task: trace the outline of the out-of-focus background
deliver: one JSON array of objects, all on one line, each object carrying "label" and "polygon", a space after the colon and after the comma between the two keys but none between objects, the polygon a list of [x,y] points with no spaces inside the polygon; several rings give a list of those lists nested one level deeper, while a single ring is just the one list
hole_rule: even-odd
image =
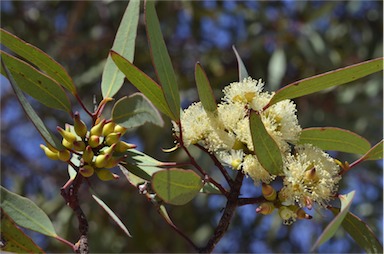
[{"label": "out-of-focus background", "polygon": [[[221,88],[238,79],[237,64],[232,45],[236,46],[251,76],[256,79],[262,78],[266,83],[266,89],[271,91],[303,78],[378,57],[383,56],[383,1],[287,1],[160,1],[156,6],[165,39],[178,79],[183,108],[198,100],[194,79],[194,65],[198,60],[205,69],[218,98],[222,96]],[[72,77],[86,105],[92,110],[94,98],[101,101],[100,81],[103,65],[128,2],[122,1],[1,1],[1,27],[43,50],[64,66]],[[73,242],[78,239],[77,220],[60,195],[58,190],[68,179],[66,164],[46,159],[39,145],[43,141],[23,112],[6,80],[1,76],[1,184],[12,191],[32,199],[50,216],[59,235]],[[163,221],[149,202],[122,177],[118,181],[108,182],[92,181],[93,187],[101,198],[113,209],[127,226],[134,238],[128,238],[93,200],[84,188],[80,196],[82,207],[89,220],[90,252],[191,252],[191,247]],[[346,85],[324,92],[296,99],[299,121],[302,127],[331,126],[349,129],[367,138],[372,145],[383,138],[383,84],[380,72]],[[239,208],[227,234],[217,246],[214,252],[279,252],[283,253],[307,252],[333,216],[322,208],[310,212],[315,218],[311,221],[299,221],[290,226],[283,226],[277,215],[263,216],[255,214],[256,206],[250,205]],[[383,231],[383,190],[382,161],[365,162],[352,170],[342,180],[340,194],[356,190],[356,196],[350,210],[369,224],[382,243]],[[225,202],[223,198],[201,196],[183,207],[169,207],[169,211],[176,224],[199,245],[204,244],[221,215]],[[160,160],[170,161],[186,159],[184,154],[177,152],[166,154],[160,149],[173,147],[172,125],[166,117],[164,128],[147,125],[130,131],[124,138],[138,145],[138,149]],[[155,78],[141,14],[134,63],[151,77]],[[335,236],[320,248],[320,253],[363,252],[342,229]],[[52,130],[72,120],[66,115],[32,101],[35,109]],[[27,231],[47,252],[70,252],[68,248],[55,240]],[[241,193],[249,197],[261,194],[257,187],[247,178]],[[206,170],[214,175],[216,170],[206,157],[191,149]],[[117,99],[136,91],[127,82],[115,97]],[[343,161],[353,162],[358,156],[332,152],[332,155]],[[74,99],[73,106],[86,118]]]}]

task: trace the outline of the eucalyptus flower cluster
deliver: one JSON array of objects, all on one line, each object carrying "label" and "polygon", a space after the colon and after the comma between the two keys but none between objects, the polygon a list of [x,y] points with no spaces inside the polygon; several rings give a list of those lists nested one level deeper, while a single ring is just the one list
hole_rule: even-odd
[{"label": "eucalyptus flower cluster", "polygon": [[[292,100],[284,100],[266,107],[274,94],[263,91],[264,83],[260,80],[255,80],[249,77],[240,82],[231,83],[223,89],[224,96],[217,106],[217,113],[206,112],[201,102],[195,102],[181,113],[181,134],[178,126],[174,126],[175,133],[181,138],[185,146],[200,144],[213,154],[225,165],[234,170],[242,170],[247,176],[251,177],[256,185],[262,184],[263,195],[267,201],[255,210],[259,213],[264,214],[272,213],[276,207],[285,225],[290,224],[298,218],[311,218],[304,212],[303,207],[311,209],[314,202],[324,207],[334,196],[340,179],[338,164],[326,153],[320,149],[310,144],[303,144],[297,145],[302,130],[298,122],[296,111],[296,106]],[[283,168],[280,175],[273,175],[261,165],[255,153],[250,128],[250,110],[257,111],[268,133],[278,145],[283,161]],[[269,184],[277,178],[282,178],[283,186],[278,192]]]},{"label": "eucalyptus flower cluster", "polygon": [[41,144],[40,146],[48,158],[55,160],[60,160],[69,162],[73,156],[77,156],[80,163],[77,171],[85,177],[90,177],[95,173],[103,181],[119,178],[109,170],[114,167],[125,158],[124,153],[129,149],[135,148],[137,146],[125,142],[120,139],[127,129],[111,121],[108,121],[98,118],[89,131],[85,123],[80,118],[79,113],[74,113],[74,125],[66,124],[65,129],[57,127],[58,132],[62,137],[62,144],[65,149],[59,150],[48,144],[47,146]]}]

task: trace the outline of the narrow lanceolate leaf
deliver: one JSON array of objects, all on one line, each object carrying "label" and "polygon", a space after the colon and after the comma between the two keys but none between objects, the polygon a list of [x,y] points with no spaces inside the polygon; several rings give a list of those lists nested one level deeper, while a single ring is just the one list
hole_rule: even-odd
[{"label": "narrow lanceolate leaf", "polygon": [[27,43],[14,35],[0,28],[0,42],[5,46],[18,55],[30,62],[44,72],[50,77],[56,81],[71,92],[73,94],[77,94],[76,89],[71,78],[63,67],[44,52],[39,49],[31,44]]},{"label": "narrow lanceolate leaf", "polygon": [[123,223],[113,211],[109,208],[107,204],[106,204],[99,198],[96,195],[92,194],[92,196],[95,200],[108,214],[118,225],[123,231],[124,233],[130,237],[132,237],[125,225]]},{"label": "narrow lanceolate leaf", "polygon": [[187,203],[193,199],[199,192],[203,186],[202,179],[194,171],[174,168],[169,169],[165,169],[157,172],[153,174],[152,181],[152,187],[160,198],[164,200],[167,203],[174,205],[183,205]]},{"label": "narrow lanceolate leaf", "polygon": [[332,87],[348,83],[371,74],[379,71],[383,70],[383,58],[379,58],[367,61],[321,74],[298,81],[288,85],[278,90],[270,101],[269,106],[283,100],[296,98],[323,90]]},{"label": "narrow lanceolate leaf", "polygon": [[254,149],[255,155],[257,156],[258,160],[263,167],[270,173],[274,175],[277,175],[282,172],[283,168],[282,156],[280,150],[278,146],[271,136],[268,133],[258,113],[252,110],[250,114],[250,128]]},{"label": "narrow lanceolate leaf", "polygon": [[154,81],[148,76],[131,63],[126,59],[117,53],[112,50],[110,53],[113,60],[118,67],[125,75],[128,80],[141,92],[162,112],[168,116],[173,120],[177,120],[173,114],[170,110],[168,105],[165,99],[162,88]]},{"label": "narrow lanceolate leaf", "polygon": [[[342,226],[355,241],[360,247],[364,249],[366,253],[383,253],[383,246],[377,238],[369,226],[358,217],[350,212],[348,212],[345,218],[342,223]],[[340,209],[336,208],[330,208],[331,211],[336,215],[340,213]]]},{"label": "narrow lanceolate leaf", "polygon": [[57,235],[54,228],[52,223],[46,214],[34,203],[30,200],[24,197],[18,195],[9,191],[0,185],[1,195],[1,208],[13,219],[16,224],[20,226],[43,234],[49,236],[54,237],[58,236]]},{"label": "narrow lanceolate leaf", "polygon": [[332,127],[321,127],[317,128],[311,128],[303,129],[300,136],[299,144],[303,144],[308,143],[312,144],[324,150],[330,150],[356,154],[365,154],[370,148],[370,143],[364,138],[355,133],[348,130]]},{"label": "narrow lanceolate leaf", "polygon": [[205,71],[204,71],[199,63],[196,63],[195,68],[195,77],[196,83],[198,90],[199,97],[204,108],[207,112],[215,112],[217,108],[215,97],[209,81],[206,75]]},{"label": "narrow lanceolate leaf", "polygon": [[[70,102],[64,90],[57,82],[52,79],[25,62],[18,59],[2,51],[0,51],[2,59],[8,69],[11,73],[18,87],[25,92],[40,102],[49,107],[69,112],[71,112],[71,107]],[[4,68],[1,68],[1,72],[5,77],[6,75]]]},{"label": "narrow lanceolate leaf", "polygon": [[142,125],[147,122],[152,123],[159,126],[163,126],[164,123],[162,119],[160,114],[150,101],[140,93],[136,93],[128,97],[124,97],[117,101],[114,106],[112,110],[112,121],[126,128],[134,128]]},{"label": "narrow lanceolate leaf", "polygon": [[22,107],[26,114],[40,134],[45,141],[45,142],[58,150],[62,150],[65,148],[64,147],[59,139],[50,132],[41,119],[36,113],[29,103],[20,89],[17,85],[11,74],[8,69],[5,65],[2,65],[3,68],[17,97]]},{"label": "narrow lanceolate leaf", "polygon": [[[139,17],[140,4],[140,0],[131,0],[129,2],[117,32],[112,48],[116,52],[117,52],[131,62],[133,62],[134,56],[135,46],[135,42]],[[103,71],[102,78],[101,87],[103,98],[112,97],[117,93],[123,84],[124,80],[124,75],[118,68],[112,60],[109,54]]]},{"label": "narrow lanceolate leaf", "polygon": [[355,190],[345,195],[339,195],[340,200],[341,202],[341,206],[340,213],[333,219],[320,236],[315,243],[312,248],[311,251],[312,252],[322,244],[330,239],[336,232],[345,218],[347,214],[352,201],[355,194]]},{"label": "narrow lanceolate leaf", "polygon": [[378,160],[383,159],[383,140],[381,141],[370,149],[363,157],[364,157],[364,160]]},{"label": "narrow lanceolate leaf", "polygon": [[34,243],[32,239],[27,236],[23,231],[18,228],[13,220],[3,211],[1,211],[1,250],[11,253],[44,253],[40,247]]},{"label": "narrow lanceolate leaf", "polygon": [[156,1],[145,1],[145,12],[146,28],[153,62],[157,75],[159,81],[162,86],[164,93],[165,98],[176,120],[179,120],[180,116],[180,102],[179,91],[174,70],[172,66],[171,60],[169,55],[162,35],[160,26],[159,22],[154,5]]},{"label": "narrow lanceolate leaf", "polygon": [[238,64],[239,78],[239,82],[241,82],[245,79],[249,77],[247,70],[240,56],[235,47],[236,46],[232,46],[232,50],[233,49],[236,56],[236,57]]}]

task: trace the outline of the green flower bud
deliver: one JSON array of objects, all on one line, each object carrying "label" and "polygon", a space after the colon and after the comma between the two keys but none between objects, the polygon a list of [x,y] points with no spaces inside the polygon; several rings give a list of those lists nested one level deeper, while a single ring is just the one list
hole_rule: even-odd
[{"label": "green flower bud", "polygon": [[87,132],[87,127],[85,123],[80,119],[80,116],[78,112],[77,111],[74,115],[74,129],[76,133],[79,137],[84,138],[86,136]]},{"label": "green flower bud", "polygon": [[70,151],[66,150],[62,150],[64,151],[59,151],[58,154],[58,158],[62,161],[66,161],[70,160],[71,156],[71,155]]},{"label": "green flower bud", "polygon": [[103,168],[107,165],[108,161],[111,157],[111,155],[107,154],[101,154],[97,156],[96,157],[94,163],[94,165],[98,168]]},{"label": "green flower bud", "polygon": [[45,155],[50,159],[54,160],[58,160],[59,159],[58,152],[55,152],[49,149],[49,148],[42,144],[40,144],[40,148],[44,151]]},{"label": "green flower bud", "polygon": [[100,140],[99,136],[93,135],[88,139],[88,144],[93,148],[94,148],[100,145]]},{"label": "green flower bud", "polygon": [[129,149],[137,148],[135,144],[130,144],[123,141],[120,141],[116,143],[116,146],[115,151],[121,153],[125,152]]},{"label": "green flower bud", "polygon": [[121,133],[121,135],[125,135],[124,134],[127,130],[128,129],[120,125],[116,125],[114,129],[114,132],[117,133]]},{"label": "green flower bud", "polygon": [[124,157],[113,157],[109,160],[108,161],[108,162],[106,166],[104,167],[108,169],[111,168],[112,168],[118,165],[118,163],[122,161]]},{"label": "green flower bud", "polygon": [[69,140],[67,140],[63,138],[62,143],[62,145],[68,149],[73,149],[73,143],[68,141]]},{"label": "green flower bud", "polygon": [[75,148],[72,148],[76,151],[84,151],[85,149],[85,143],[82,141],[77,141],[73,142],[73,147]]},{"label": "green flower bud", "polygon": [[274,204],[271,202],[266,202],[262,203],[257,209],[256,207],[256,212],[261,214],[266,215],[271,214],[275,208]]},{"label": "green flower bud", "polygon": [[97,168],[96,173],[99,179],[103,181],[107,181],[117,179],[120,177],[118,175],[114,174],[107,169],[98,169]]},{"label": "green flower bud", "polygon": [[72,133],[69,131],[67,131],[58,126],[57,129],[61,136],[70,143],[72,143],[77,140],[77,139],[76,135]]},{"label": "green flower bud", "polygon": [[270,201],[272,201],[276,199],[277,195],[276,190],[270,185],[268,185],[264,183],[262,183],[262,193],[265,198],[266,199]]},{"label": "green flower bud", "polygon": [[102,151],[103,154],[108,155],[112,155],[115,150],[116,144],[115,144],[111,145],[112,146],[106,148],[106,149]]},{"label": "green flower bud", "polygon": [[79,171],[82,175],[82,176],[87,177],[89,177],[93,175],[95,170],[94,169],[91,165],[83,165],[85,166],[81,167]]},{"label": "green flower bud", "polygon": [[85,149],[83,153],[82,158],[86,163],[91,163],[93,159],[94,155],[94,153],[91,146],[89,144]]},{"label": "green flower bud", "polygon": [[102,135],[105,137],[112,133],[113,131],[114,133],[114,129],[116,125],[114,122],[109,122],[107,123],[103,126]]},{"label": "green flower bud", "polygon": [[107,145],[110,145],[115,144],[120,140],[121,134],[122,133],[111,133],[106,137],[105,141]]},{"label": "green flower bud", "polygon": [[279,209],[279,215],[283,220],[283,224],[286,225],[290,225],[295,221],[297,216],[295,212],[292,211],[292,210],[285,206],[281,206]]},{"label": "green flower bud", "polygon": [[101,121],[97,124],[92,127],[90,131],[90,136],[96,135],[97,136],[101,136],[102,134],[103,127],[105,123],[105,119]]}]

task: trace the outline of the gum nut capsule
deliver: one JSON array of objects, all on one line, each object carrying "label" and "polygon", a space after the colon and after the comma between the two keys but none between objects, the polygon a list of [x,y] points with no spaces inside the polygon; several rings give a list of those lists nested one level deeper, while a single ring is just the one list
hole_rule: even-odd
[{"label": "gum nut capsule", "polygon": [[123,141],[120,141],[116,143],[116,146],[115,151],[121,153],[125,152],[129,149],[137,148],[136,147],[136,145],[127,143]]},{"label": "gum nut capsule", "polygon": [[94,153],[91,146],[88,145],[85,149],[83,153],[82,158],[86,163],[91,163],[93,159],[94,155]]},{"label": "gum nut capsule", "polygon": [[62,161],[66,161],[70,160],[71,156],[71,155],[70,151],[66,150],[62,150],[64,151],[59,151],[58,154],[59,159]]},{"label": "gum nut capsule", "polygon": [[107,181],[117,179],[120,177],[117,175],[112,173],[110,170],[106,169],[99,169],[95,171],[97,172],[96,173],[99,179],[103,181]]},{"label": "gum nut capsule", "polygon": [[107,154],[101,154],[97,156],[96,157],[94,163],[94,165],[98,168],[103,168],[107,165],[108,161],[111,157],[111,155]]},{"label": "gum nut capsule", "polygon": [[84,151],[85,149],[85,143],[82,141],[74,141],[73,144],[73,149],[76,151]]},{"label": "gum nut capsule", "polygon": [[79,137],[84,138],[86,136],[87,132],[87,127],[85,123],[80,119],[80,116],[78,112],[77,111],[74,115],[74,129],[76,133]]},{"label": "gum nut capsule", "polygon": [[114,133],[114,129],[116,125],[114,122],[109,122],[107,123],[103,126],[102,135],[105,137],[112,133],[113,131]]},{"label": "gum nut capsule", "polygon": [[105,141],[107,145],[110,145],[115,144],[120,140],[121,134],[122,133],[111,133],[106,137]]},{"label": "gum nut capsule", "polygon": [[100,139],[99,136],[93,135],[91,136],[90,137],[88,141],[88,144],[93,148],[97,147],[97,145],[98,147],[100,143]]},{"label": "gum nut capsule", "polygon": [[84,165],[84,166],[80,168],[79,172],[85,177],[89,177],[93,175],[94,173],[94,168],[90,165]]},{"label": "gum nut capsule", "polygon": [[118,133],[119,131],[121,134],[122,136],[127,130],[128,129],[120,125],[116,125],[114,129],[114,132]]},{"label": "gum nut capsule", "polygon": [[101,121],[97,124],[92,127],[90,131],[90,136],[94,135],[99,136],[103,135],[102,134],[103,127],[105,123],[105,119]]},{"label": "gum nut capsule", "polygon": [[270,185],[263,183],[262,184],[262,193],[265,199],[270,200],[268,201],[272,201],[276,199],[277,195],[276,190]]},{"label": "gum nut capsule", "polygon": [[70,132],[65,130],[58,126],[57,129],[61,136],[70,143],[73,143],[77,139],[76,135]]},{"label": "gum nut capsule", "polygon": [[72,149],[73,147],[73,143],[68,141],[67,140],[63,138],[62,143],[62,145],[68,149]]},{"label": "gum nut capsule", "polygon": [[49,149],[49,148],[42,144],[40,144],[40,148],[44,151],[45,155],[50,159],[54,160],[58,160],[59,159],[58,152],[55,152]]}]

